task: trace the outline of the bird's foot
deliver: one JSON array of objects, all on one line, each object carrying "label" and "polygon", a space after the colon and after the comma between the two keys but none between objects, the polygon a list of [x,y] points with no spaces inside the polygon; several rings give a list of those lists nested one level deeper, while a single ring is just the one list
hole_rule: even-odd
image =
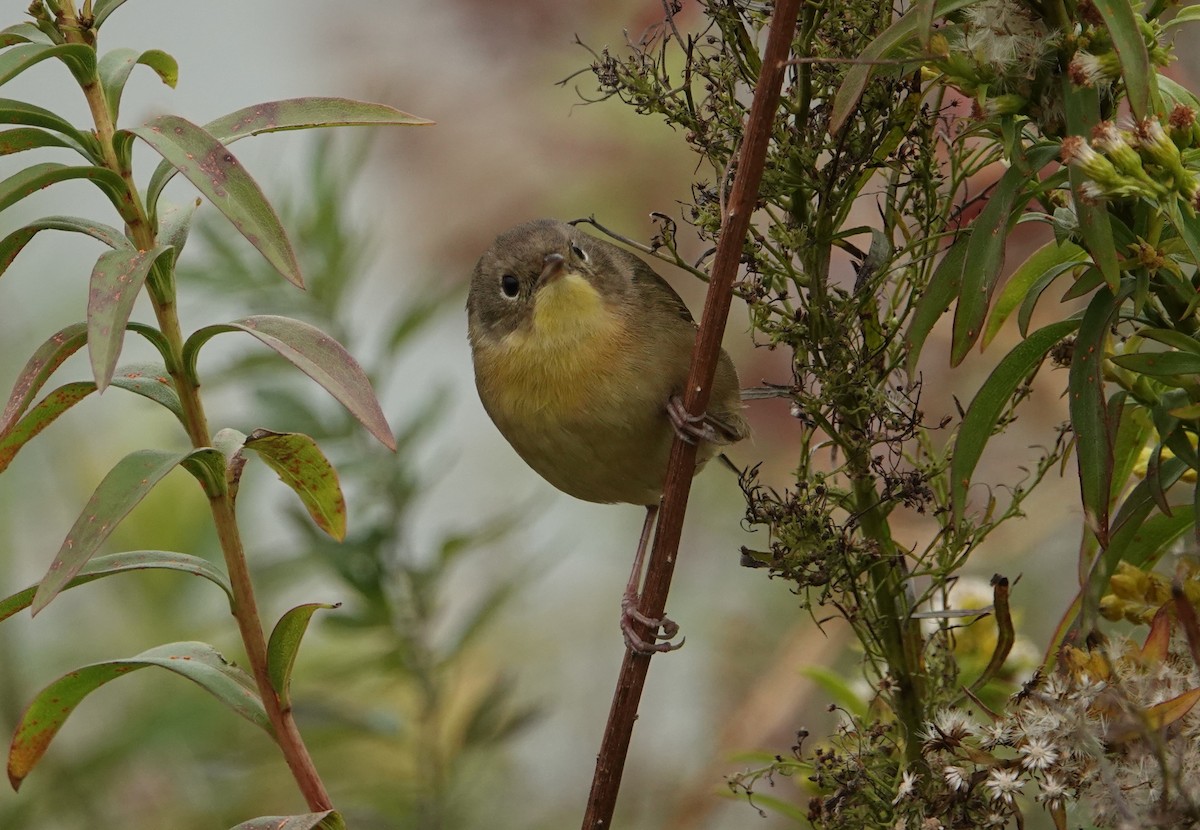
[{"label": "bird's foot", "polygon": [[[622,597],[621,606],[620,626],[626,646],[636,653],[648,655],[673,651],[682,647],[687,638],[682,638],[677,642],[671,642],[679,632],[679,625],[666,616],[660,619],[650,618],[637,609],[637,596],[627,594]],[[651,630],[651,638],[649,642],[641,637],[635,629],[638,624],[646,626]]]},{"label": "bird's foot", "polygon": [[675,432],[681,440],[689,444],[695,444],[702,441],[718,445],[730,443],[714,426],[706,414],[694,415],[688,412],[681,397],[674,394],[668,401],[666,411],[670,422]]}]

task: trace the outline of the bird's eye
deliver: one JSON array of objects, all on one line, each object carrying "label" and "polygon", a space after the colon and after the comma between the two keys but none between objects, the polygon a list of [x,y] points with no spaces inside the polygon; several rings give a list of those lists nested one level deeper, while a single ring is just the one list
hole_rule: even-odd
[{"label": "bird's eye", "polygon": [[520,284],[518,279],[514,276],[510,274],[506,274],[501,277],[500,282],[501,290],[504,297],[511,299],[515,298],[519,295]]},{"label": "bird's eye", "polygon": [[582,262],[588,262],[588,255],[580,246],[572,244],[571,247],[571,251],[574,256]]}]

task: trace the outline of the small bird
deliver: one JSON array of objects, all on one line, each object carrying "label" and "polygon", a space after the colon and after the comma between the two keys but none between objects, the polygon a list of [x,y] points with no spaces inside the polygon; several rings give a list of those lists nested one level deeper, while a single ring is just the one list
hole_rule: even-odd
[{"label": "small bird", "polygon": [[644,555],[661,498],[671,443],[676,434],[697,445],[697,472],[724,446],[747,437],[750,431],[742,413],[737,375],[728,354],[721,352],[708,411],[701,419],[689,415],[681,402],[698,327],[683,301],[664,279],[638,257],[561,221],[541,219],[516,226],[497,237],[475,266],[467,300],[468,327],[478,392],[486,411],[507,441],[532,469],[561,491],[588,502],[641,504],[648,509],[634,564],[622,601],[621,627],[628,647],[645,653],[676,648],[673,642],[645,642],[633,629],[634,620],[650,626],[656,640],[669,640],[678,630],[673,621],[648,619],[637,610]]}]

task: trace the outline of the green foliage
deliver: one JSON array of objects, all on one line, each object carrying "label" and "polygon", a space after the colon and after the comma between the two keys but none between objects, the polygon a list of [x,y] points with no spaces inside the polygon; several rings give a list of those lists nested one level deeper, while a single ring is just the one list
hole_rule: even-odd
[{"label": "green foliage", "polygon": [[[948,731],[985,734],[953,712],[970,705],[985,722],[1027,718],[1018,695],[999,713],[984,706],[1015,690],[1012,671],[1001,671],[1014,643],[1007,580],[994,581],[997,632],[989,658],[966,660],[949,591],[996,527],[1017,517],[1036,486],[1074,451],[1083,510],[1077,585],[1061,596],[1067,615],[1046,651],[1056,687],[1031,682],[1024,693],[1052,708],[1075,710],[1099,675],[1116,688],[1123,717],[1146,711],[1146,700],[1171,699],[1171,718],[1186,708],[1186,672],[1153,692],[1113,646],[1082,655],[1062,650],[1063,640],[1100,643],[1099,609],[1122,566],[1151,567],[1196,521],[1196,497],[1185,490],[1200,469],[1200,316],[1200,136],[1193,94],[1158,74],[1171,58],[1165,3],[926,0],[903,9],[852,0],[805,5],[793,40],[790,73],[776,118],[752,231],[744,243],[745,279],[740,285],[759,344],[791,351],[793,376],[778,385],[796,416],[795,484],[779,491],[746,474],[747,521],[769,531],[770,549],[744,552],[748,561],[790,581],[819,616],[840,615],[852,626],[863,650],[871,710],[855,712],[814,754],[803,750],[734,782],[758,804],[753,784],[777,772],[809,781],[814,794],[804,819],[821,828],[1022,826],[1027,811],[1044,808],[1060,828],[1067,802],[1082,801],[1100,827],[1123,815],[1157,827],[1200,815],[1186,786],[1152,813],[1134,799],[1102,799],[1092,776],[1116,763],[1116,777],[1161,791],[1196,760],[1151,759],[1043,744],[1018,731],[978,745]],[[699,30],[683,32],[671,18],[621,54],[593,53],[600,92],[675,126],[703,171],[682,217],[708,242],[719,232],[759,61],[758,44],[770,22],[770,4],[706,2]],[[984,503],[978,465],[993,437],[1011,425],[1046,357],[1071,368],[1064,384],[1072,419],[1017,483],[988,482]],[[1002,356],[960,419],[927,424],[921,405],[922,366],[943,358],[927,348],[936,323],[953,306],[948,363],[962,363],[976,344],[995,347],[1014,313],[1023,339]],[[1042,227],[1041,247],[1016,267],[1006,261],[1015,231]],[[660,213],[660,234],[650,246],[658,257],[703,273],[676,254],[675,225]],[[1088,297],[1086,310],[1037,307],[1053,282],[1069,277],[1064,302]],[[1103,724],[1116,710],[1087,698],[1086,720]],[[916,545],[900,541],[901,525],[929,528]],[[966,698],[966,665],[987,666]],[[1133,111],[1131,127],[1113,121],[1123,102]],[[1014,797],[1027,784],[1040,806]],[[1052,320],[1029,332],[1035,310]]]},{"label": "green foliage", "polygon": [[[366,373],[341,344],[309,323],[274,315],[256,315],[183,333],[178,316],[179,289],[190,295],[190,282],[175,269],[199,201],[180,209],[158,204],[163,184],[180,171],[256,249],[273,272],[302,287],[300,260],[274,207],[226,146],[236,139],[265,132],[342,125],[413,125],[430,123],[382,105],[330,98],[270,102],[232,113],[202,128],[171,114],[129,129],[118,126],[121,98],[131,72],[144,65],[172,88],[180,71],[173,57],[161,51],[121,48],[102,54],[96,48],[99,26],[122,2],[86,2],[81,11],[65,0],[38,0],[29,9],[32,20],[0,31],[0,85],[45,60],[64,63],[83,93],[94,122],[82,128],[35,104],[0,98],[0,122],[21,125],[0,135],[0,152],[7,154],[66,147],[84,157],[84,166],[36,162],[0,182],[0,209],[11,207],[38,190],[73,178],[94,182],[108,198],[117,215],[115,226],[85,218],[54,216],[32,222],[0,241],[0,275],[36,233],[53,230],[88,235],[108,246],[96,262],[87,291],[87,320],[62,329],[38,347],[18,376],[0,418],[0,471],[6,470],[16,453],[83,398],[110,385],[132,391],[172,412],[187,448],[141,449],[126,456],[103,478],[40,583],[0,601],[0,619],[29,607],[36,614],[62,591],[109,576],[153,570],[197,574],[218,585],[227,595],[247,655],[243,670],[203,642],[170,643],[127,659],[105,660],[66,674],[35,696],[18,726],[9,757],[9,776],[15,788],[46,759],[52,740],[76,705],[111,680],[145,666],[160,666],[199,684],[228,708],[264,728],[284,756],[310,811],[303,815],[257,819],[243,826],[343,827],[295,725],[291,679],[300,643],[313,610],[331,605],[307,602],[285,613],[266,641],[234,509],[242,472],[252,450],[299,496],[307,521],[338,540],[346,535],[346,506],[337,472],[312,436],[261,429],[209,431],[195,358],[213,334],[244,330],[308,374],[348,409],[348,425],[361,423],[387,448],[397,445]],[[132,551],[96,556],[124,518],[177,466],[185,467],[200,484],[224,558],[225,570],[191,554],[162,551]],[[93,377],[59,386],[34,403],[57,369],[87,343]],[[127,330],[139,333],[154,346],[163,363],[117,366]],[[142,140],[165,158],[144,190],[137,186],[131,164],[134,140]],[[342,182],[335,192],[323,192],[322,219],[336,220]],[[155,324],[130,320],[137,298],[148,297]],[[346,248],[356,244],[331,220],[322,237]],[[405,338],[395,337],[392,351],[403,347]],[[350,286],[353,274],[338,277]]]}]

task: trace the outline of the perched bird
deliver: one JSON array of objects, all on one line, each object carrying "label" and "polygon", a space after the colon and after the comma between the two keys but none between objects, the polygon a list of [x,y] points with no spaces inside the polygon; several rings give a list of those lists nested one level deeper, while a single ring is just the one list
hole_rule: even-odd
[{"label": "perched bird", "polygon": [[632,629],[633,620],[649,625],[658,639],[669,639],[678,629],[671,621],[647,619],[636,610],[644,554],[662,494],[670,446],[676,433],[697,444],[697,471],[725,445],[745,438],[750,432],[742,414],[737,375],[728,354],[720,354],[708,413],[702,418],[689,417],[681,400],[697,328],[685,304],[667,282],[638,257],[560,221],[542,219],[519,225],[501,234],[479,260],[473,274],[467,303],[469,335],[479,396],[494,424],[527,464],[555,487],[582,500],[605,503],[622,502],[646,506],[647,514],[633,568],[622,601],[621,628],[630,647],[643,652],[669,650],[674,644],[643,641]]}]

